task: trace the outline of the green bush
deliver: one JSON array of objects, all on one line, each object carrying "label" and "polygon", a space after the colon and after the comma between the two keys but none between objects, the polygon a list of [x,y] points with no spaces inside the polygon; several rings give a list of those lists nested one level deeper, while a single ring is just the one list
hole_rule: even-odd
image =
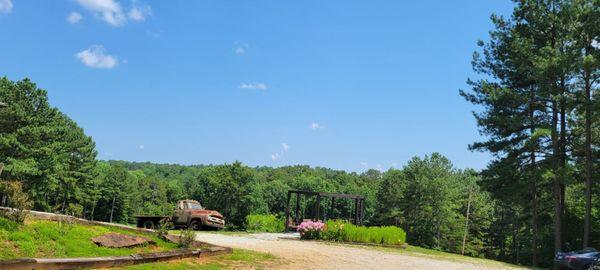
[{"label": "green bush", "polygon": [[359,226],[346,222],[330,220],[326,224],[326,229],[321,235],[322,240],[345,242],[373,243],[377,244],[396,245],[401,245],[405,243],[406,237],[406,233],[400,228],[393,226],[371,227]]},{"label": "green bush", "polygon": [[248,231],[259,232],[283,232],[285,228],[284,219],[271,214],[267,215],[261,214],[252,214],[247,216],[246,217],[246,228]]}]

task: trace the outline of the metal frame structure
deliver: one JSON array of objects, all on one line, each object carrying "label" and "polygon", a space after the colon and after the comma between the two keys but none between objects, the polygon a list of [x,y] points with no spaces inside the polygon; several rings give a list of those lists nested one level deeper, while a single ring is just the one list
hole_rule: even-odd
[{"label": "metal frame structure", "polygon": [[[300,201],[303,194],[305,197],[316,196],[316,202],[314,206],[314,215],[311,219],[314,221],[320,220],[321,208],[321,200],[323,197],[331,199],[331,204],[330,215],[332,215],[335,208],[335,198],[354,200],[354,218],[349,218],[351,222],[356,225],[362,225],[364,216],[364,203],[365,197],[361,195],[349,194],[332,193],[297,190],[289,190],[287,196],[287,202],[285,224],[285,231],[287,232],[291,228],[296,228],[300,222]],[[294,225],[290,225],[290,217],[291,213],[290,209],[290,205],[292,194],[296,195],[295,219],[298,224]],[[327,220],[327,215],[324,215],[324,220]]]}]

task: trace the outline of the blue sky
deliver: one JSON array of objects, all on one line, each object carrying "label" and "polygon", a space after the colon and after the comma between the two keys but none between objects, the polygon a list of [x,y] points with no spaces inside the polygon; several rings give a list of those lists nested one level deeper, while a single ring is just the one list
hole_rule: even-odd
[{"label": "blue sky", "polygon": [[248,165],[280,166],[294,164],[304,164],[356,171],[404,165],[413,156],[441,152],[460,168],[484,168],[490,158],[488,154],[470,152],[466,146],[480,138],[471,111],[475,108],[458,96],[458,89],[466,89],[465,79],[476,76],[469,65],[478,39],[485,39],[492,26],[489,19],[490,13],[509,15],[513,5],[510,1],[148,1],[86,0],[43,1],[0,0],[0,75],[16,80],[28,77],[48,91],[51,103],[77,121],[96,142],[100,159],[111,159],[188,164],[228,163],[238,160]]}]

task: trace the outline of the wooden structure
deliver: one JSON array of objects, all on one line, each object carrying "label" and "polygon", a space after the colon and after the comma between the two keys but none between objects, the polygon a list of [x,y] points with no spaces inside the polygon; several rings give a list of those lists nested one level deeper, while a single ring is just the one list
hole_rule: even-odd
[{"label": "wooden structure", "polygon": [[[364,203],[365,199],[363,195],[348,194],[332,193],[297,190],[289,190],[287,196],[287,200],[285,224],[285,229],[286,233],[290,229],[296,229],[299,224],[301,223],[303,218],[300,214],[301,209],[300,205],[301,197],[316,196],[316,202],[313,207],[314,211],[311,220],[316,221],[321,219],[321,213],[323,213],[323,219],[325,222],[328,218],[332,218],[333,212],[335,208],[335,203],[336,199],[343,199],[354,200],[354,211],[348,219],[351,222],[356,225],[362,225],[364,216]],[[329,216],[324,212],[321,211],[321,202],[323,198],[331,199],[331,207],[329,212]],[[290,205],[293,193],[296,198],[294,217],[295,222],[290,223],[291,221],[291,213]]]}]

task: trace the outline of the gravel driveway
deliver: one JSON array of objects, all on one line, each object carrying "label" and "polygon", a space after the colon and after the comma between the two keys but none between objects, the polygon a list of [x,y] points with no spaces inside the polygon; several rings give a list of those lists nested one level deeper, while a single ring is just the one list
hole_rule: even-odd
[{"label": "gravel driveway", "polygon": [[277,263],[267,266],[271,269],[393,269],[421,269],[425,270],[438,269],[458,270],[483,269],[527,269],[481,260],[468,260],[474,262],[465,262],[454,260],[437,259],[427,255],[414,255],[409,253],[387,252],[364,247],[322,243],[311,241],[302,241],[295,239],[299,236],[292,234],[271,234],[267,233],[240,235],[227,235],[216,233],[207,233],[199,232],[197,236],[197,240],[228,247],[271,253],[280,259]]}]

